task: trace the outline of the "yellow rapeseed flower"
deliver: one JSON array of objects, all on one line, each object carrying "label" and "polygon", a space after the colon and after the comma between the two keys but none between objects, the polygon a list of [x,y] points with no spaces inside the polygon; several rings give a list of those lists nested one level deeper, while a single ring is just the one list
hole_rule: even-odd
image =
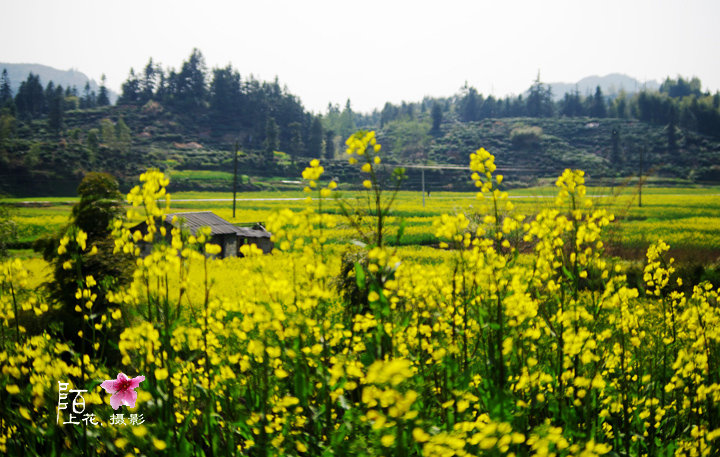
[{"label": "yellow rapeseed flower", "polygon": [[11,394],[12,395],[16,395],[20,393],[20,389],[17,385],[13,384],[11,385],[7,385],[6,388],[7,392]]},{"label": "yellow rapeseed flower", "polygon": [[392,446],[395,442],[395,435],[383,435],[381,439],[381,443],[384,447],[388,447]]}]

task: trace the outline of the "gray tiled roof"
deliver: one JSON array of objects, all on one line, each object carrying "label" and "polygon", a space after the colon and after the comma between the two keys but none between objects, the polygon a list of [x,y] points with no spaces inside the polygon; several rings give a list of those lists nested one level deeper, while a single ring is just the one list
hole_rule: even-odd
[{"label": "gray tiled roof", "polygon": [[270,233],[264,230],[258,230],[236,226],[209,211],[203,212],[192,212],[168,214],[165,218],[166,223],[171,224],[174,216],[177,216],[178,222],[182,221],[182,225],[186,228],[190,230],[194,235],[200,227],[207,226],[211,228],[211,233],[215,235],[228,234],[235,234],[246,237],[271,237]]}]

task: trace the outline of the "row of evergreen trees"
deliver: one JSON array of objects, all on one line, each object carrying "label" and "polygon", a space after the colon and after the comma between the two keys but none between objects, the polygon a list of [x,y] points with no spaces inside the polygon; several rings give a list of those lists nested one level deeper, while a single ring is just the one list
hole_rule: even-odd
[{"label": "row of evergreen trees", "polygon": [[75,86],[65,88],[61,85],[56,85],[50,80],[44,88],[38,75],[29,72],[27,79],[20,84],[17,94],[13,94],[9,77],[6,69],[3,69],[0,79],[0,106],[21,119],[26,121],[47,116],[50,127],[56,130],[62,127],[62,116],[65,111],[73,109],[85,109],[110,105],[109,92],[105,84],[105,75],[102,76],[102,83],[97,94],[87,82],[82,95]]},{"label": "row of evergreen trees", "polygon": [[[263,152],[268,160],[274,160],[274,151],[285,151],[293,159],[306,156],[334,155],[335,133],[323,127],[322,118],[306,112],[299,98],[280,85],[278,81],[262,82],[251,76],[242,80],[238,71],[229,66],[208,71],[202,53],[195,48],[179,70],[169,69],[165,70],[151,59],[140,74],[131,69],[129,76],[122,86],[122,92],[116,104],[142,106],[154,101],[185,119],[196,128],[210,130],[216,141],[228,140],[223,146],[239,140],[243,147]],[[0,106],[8,117],[16,117],[22,121],[45,118],[51,131],[58,132],[63,128],[64,111],[75,109],[86,109],[110,105],[104,74],[98,95],[87,84],[81,96],[76,87],[55,86],[51,80],[43,89],[39,76],[32,74],[19,87],[17,94],[13,94],[7,72],[3,71],[0,83]]]},{"label": "row of evergreen trees", "polygon": [[321,156],[326,150],[325,143],[334,143],[334,134],[325,132],[320,117],[306,112],[299,98],[289,92],[286,87],[281,87],[277,79],[271,82],[262,82],[251,76],[242,79],[238,71],[231,66],[208,70],[201,52],[195,48],[188,59],[183,62],[179,70],[164,69],[151,58],[141,73],[136,73],[131,67],[129,76],[122,86],[122,92],[117,104],[124,105],[145,105],[151,102],[156,102],[179,115],[191,118],[193,122],[208,127],[216,139],[226,138],[241,141],[244,147],[264,152],[267,159],[272,160],[274,151],[284,151],[294,158],[309,156]]},{"label": "row of evergreen trees", "polygon": [[[483,95],[467,83],[456,96],[445,98],[426,98],[419,103],[386,104],[382,110],[365,115],[352,112],[349,99],[343,111],[336,105],[330,105],[324,118],[307,112],[299,99],[275,80],[271,82],[260,81],[251,76],[243,78],[232,66],[208,70],[201,52],[195,48],[178,70],[171,68],[165,69],[151,58],[143,70],[137,73],[131,67],[128,79],[123,83],[118,105],[143,106],[154,101],[190,121],[194,125],[210,131],[217,141],[227,144],[239,140],[244,148],[264,152],[267,159],[272,159],[274,150],[287,152],[293,159],[306,156],[333,156],[337,139],[345,137],[357,128],[384,128],[392,121],[423,119],[431,123],[431,132],[438,132],[443,121],[473,122],[488,118],[509,117],[594,117],[634,118],[645,122],[682,128],[720,137],[720,92],[713,95],[702,92],[699,79],[667,78],[658,91],[643,91],[630,95],[623,93],[608,98],[598,86],[593,94],[583,95],[577,90],[565,94],[561,100],[555,102],[549,86],[536,79],[526,94],[501,98]],[[4,107],[24,121],[46,116],[51,130],[60,131],[64,110],[93,108],[110,104],[104,76],[97,95],[87,83],[81,95],[75,87],[63,88],[50,82],[43,89],[38,76],[32,74],[21,84],[17,94],[12,94],[6,70],[0,80],[0,108]]]},{"label": "row of evergreen trees", "polygon": [[701,91],[700,79],[667,78],[657,91],[644,90],[631,95],[622,92],[612,97],[606,96],[598,86],[593,94],[584,96],[577,90],[565,94],[559,101],[555,101],[550,86],[541,82],[538,77],[526,94],[501,98],[490,96],[485,97],[473,87],[466,84],[456,96],[447,98],[427,98],[418,103],[386,104],[380,112],[373,113],[376,122],[382,129],[387,123],[399,120],[430,119],[432,123],[432,130],[437,130],[443,119],[451,119],[463,122],[473,122],[489,118],[512,117],[555,117],[632,118],[658,125],[669,125],[713,136],[720,137],[720,92],[713,95]]}]

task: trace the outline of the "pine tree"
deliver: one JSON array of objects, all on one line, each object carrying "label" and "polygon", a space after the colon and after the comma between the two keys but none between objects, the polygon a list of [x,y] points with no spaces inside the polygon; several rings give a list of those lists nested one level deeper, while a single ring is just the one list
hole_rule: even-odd
[{"label": "pine tree", "polygon": [[576,87],[574,91],[572,92],[565,93],[564,97],[560,105],[560,111],[562,115],[570,117],[580,116],[584,115],[584,111],[582,102],[582,98],[577,87]]},{"label": "pine tree", "polygon": [[442,121],[442,108],[438,102],[434,102],[432,108],[431,112],[432,122],[432,132],[436,134],[440,132],[440,128]]},{"label": "pine tree", "polygon": [[166,100],[167,94],[167,79],[164,72],[160,69],[158,69],[159,73],[159,79],[155,91],[155,98],[161,102]]},{"label": "pine tree", "polygon": [[163,72],[154,63],[152,57],[151,57],[144,69],[143,74],[143,78],[139,85],[139,101],[143,104],[152,99],[155,93],[158,80],[158,76]]},{"label": "pine tree", "polygon": [[242,88],[240,74],[229,65],[227,67],[213,70],[213,79],[210,88],[210,115],[213,126],[221,130],[226,129],[233,129],[237,127],[241,119],[242,97]]},{"label": "pine tree", "polygon": [[325,158],[329,160],[334,159],[335,153],[335,132],[331,130],[327,130],[325,133]]},{"label": "pine tree", "polygon": [[619,94],[613,101],[611,107],[611,116],[619,118],[628,118],[628,109],[627,96],[624,90],[621,90]]},{"label": "pine tree", "polygon": [[137,104],[140,100],[139,96],[140,92],[140,83],[135,73],[133,68],[131,68],[129,74],[128,79],[121,85],[122,93],[119,100],[118,99],[118,104]]},{"label": "pine tree", "polygon": [[597,86],[593,99],[590,112],[590,115],[594,117],[601,118],[607,117],[607,108],[604,96],[603,95],[600,86]]},{"label": "pine tree", "polygon": [[266,135],[265,142],[265,160],[271,163],[274,162],[274,153],[278,148],[278,140],[279,136],[278,125],[273,117],[268,117],[266,121],[266,127],[265,131]]},{"label": "pine tree", "polygon": [[289,153],[291,157],[292,163],[294,164],[298,158],[304,155],[305,149],[302,136],[302,124],[298,122],[291,122],[288,126],[290,133]]},{"label": "pine tree", "polygon": [[58,86],[57,88],[52,88],[49,83],[47,92],[49,93],[46,98],[48,105],[48,126],[54,133],[58,134],[62,128],[63,122],[63,112],[64,92],[62,86]]},{"label": "pine tree", "polygon": [[478,115],[479,119],[493,118],[496,117],[496,105],[497,103],[495,98],[491,95],[486,98],[482,103],[480,107]]},{"label": "pine tree", "polygon": [[3,69],[2,75],[0,78],[0,107],[3,107],[13,100],[12,92],[10,84],[10,80],[7,71],[7,69]]},{"label": "pine tree", "polygon": [[45,105],[45,94],[40,83],[39,76],[30,73],[25,81],[22,82],[15,97],[15,102],[18,112],[22,117],[29,118],[37,117],[43,113]]},{"label": "pine tree", "polygon": [[309,156],[318,158],[322,157],[323,133],[322,121],[320,116],[315,116],[313,119],[308,139],[308,154]]},{"label": "pine tree", "polygon": [[43,108],[43,113],[48,115],[49,111],[51,102],[55,95],[55,86],[53,81],[49,81],[45,89],[44,94],[44,100],[45,102]]},{"label": "pine tree", "polygon": [[415,116],[414,109],[414,104],[403,101],[400,108],[400,111],[403,117],[407,118],[409,120],[413,121]]},{"label": "pine tree", "polygon": [[110,105],[110,102],[108,94],[108,90],[106,86],[106,78],[105,74],[101,74],[101,83],[98,94],[97,99],[97,106],[106,106]]},{"label": "pine tree", "polygon": [[173,80],[171,83],[171,94],[173,101],[177,108],[191,111],[195,111],[203,107],[206,101],[207,96],[206,69],[205,61],[201,52],[197,49],[193,49],[191,54],[187,61],[183,62],[180,72],[176,74],[172,72]]},{"label": "pine tree", "polygon": [[461,121],[468,122],[478,121],[479,117],[479,106],[482,102],[482,97],[473,86],[468,86],[466,83],[463,89],[464,95],[460,101],[459,105],[460,111],[459,113]]},{"label": "pine tree", "polygon": [[678,148],[677,139],[677,110],[674,105],[672,105],[669,114],[670,120],[667,126],[667,132],[668,148],[669,152],[673,153],[677,152]]},{"label": "pine tree", "polygon": [[86,82],[84,89],[84,94],[81,100],[81,108],[86,109],[91,109],[97,107],[97,98],[95,92],[91,90],[89,82]]},{"label": "pine tree", "polygon": [[527,114],[532,117],[551,117],[554,111],[552,97],[552,92],[550,87],[541,82],[539,71],[537,77],[530,89],[527,99]]},{"label": "pine tree", "polygon": [[[397,108],[389,102],[386,102],[381,112],[380,125],[380,129],[384,128],[386,124],[396,119],[397,117]],[[330,114],[330,107],[329,112]]]}]

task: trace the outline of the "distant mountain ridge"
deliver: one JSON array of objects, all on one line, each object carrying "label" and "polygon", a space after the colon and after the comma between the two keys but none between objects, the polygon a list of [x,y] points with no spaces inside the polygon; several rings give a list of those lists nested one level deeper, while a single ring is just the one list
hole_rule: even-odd
[{"label": "distant mountain ridge", "polygon": [[[78,94],[82,95],[86,83],[89,83],[91,91],[99,92],[99,84],[93,79],[76,69],[64,70],[60,70],[49,66],[38,64],[10,63],[0,62],[0,73],[3,69],[7,69],[8,75],[13,95],[16,95],[21,83],[27,79],[29,72],[39,76],[41,84],[44,88],[51,80],[55,85],[61,85],[65,88],[74,86],[78,89]],[[111,103],[114,103],[118,97],[118,94],[109,89],[109,95]]]},{"label": "distant mountain ridge", "polygon": [[604,76],[600,76],[594,75],[583,78],[575,83],[554,82],[546,84],[552,89],[552,96],[556,101],[562,99],[566,93],[572,93],[577,89],[580,94],[585,96],[594,94],[596,87],[600,87],[604,95],[612,97],[617,96],[622,89],[629,94],[638,92],[644,89],[653,91],[659,89],[660,85],[657,81],[651,80],[643,82],[629,76],[618,73],[614,73]]}]

